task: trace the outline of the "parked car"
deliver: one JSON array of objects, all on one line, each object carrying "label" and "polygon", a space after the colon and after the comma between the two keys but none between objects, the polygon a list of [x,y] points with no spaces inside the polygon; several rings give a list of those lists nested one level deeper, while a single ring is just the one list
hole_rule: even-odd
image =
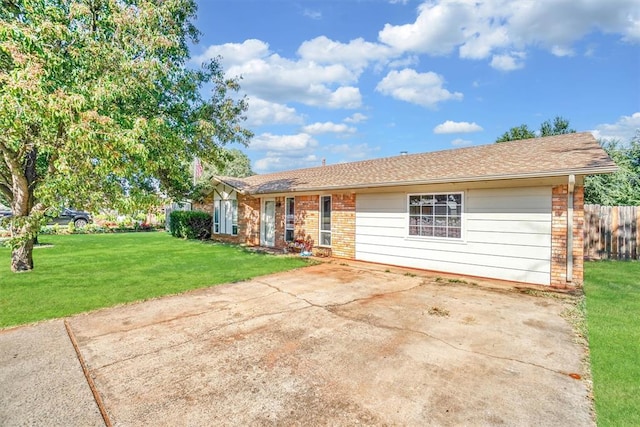
[{"label": "parked car", "polygon": [[[68,208],[64,208],[58,216],[54,217],[47,217],[47,224],[51,225],[56,224],[66,225],[72,222],[76,228],[82,228],[92,222],[91,214],[85,211],[72,209]],[[0,218],[11,217],[12,215],[11,210],[0,205]]]},{"label": "parked car", "polygon": [[80,210],[76,210],[68,208],[64,208],[60,214],[56,217],[52,217],[48,220],[47,224],[57,224],[66,225],[72,222],[76,228],[83,228],[88,224],[92,222],[92,218],[89,212]]}]

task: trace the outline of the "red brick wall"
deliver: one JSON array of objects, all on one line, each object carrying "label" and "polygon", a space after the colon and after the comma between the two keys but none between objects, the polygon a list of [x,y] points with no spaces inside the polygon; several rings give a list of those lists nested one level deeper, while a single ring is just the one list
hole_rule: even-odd
[{"label": "red brick wall", "polygon": [[355,259],[355,222],[356,194],[336,194],[332,195],[332,255],[341,258]]},{"label": "red brick wall", "polygon": [[552,192],[552,237],[551,260],[551,286],[558,288],[574,288],[582,286],[583,280],[583,259],[584,205],[584,186],[575,186],[573,198],[574,203],[573,210],[573,277],[571,281],[567,281],[567,232],[568,184],[553,187]]}]

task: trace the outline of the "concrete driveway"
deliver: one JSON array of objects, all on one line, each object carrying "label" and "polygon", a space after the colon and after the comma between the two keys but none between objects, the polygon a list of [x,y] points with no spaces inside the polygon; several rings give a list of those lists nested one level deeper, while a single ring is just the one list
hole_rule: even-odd
[{"label": "concrete driveway", "polygon": [[573,329],[561,314],[575,302],[571,297],[533,296],[505,287],[490,287],[359,263],[331,263],[137,304],[98,311],[68,320],[111,422],[118,426],[167,425],[175,426],[236,425],[540,425],[593,426],[585,348],[577,342]]}]

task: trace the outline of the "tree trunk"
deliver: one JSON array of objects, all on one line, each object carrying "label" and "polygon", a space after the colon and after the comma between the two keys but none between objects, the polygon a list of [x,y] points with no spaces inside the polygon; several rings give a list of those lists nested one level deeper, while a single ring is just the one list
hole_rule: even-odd
[{"label": "tree trunk", "polygon": [[11,267],[12,272],[20,272],[29,271],[33,269],[33,259],[32,255],[34,244],[33,239],[23,239],[18,247],[12,250]]}]

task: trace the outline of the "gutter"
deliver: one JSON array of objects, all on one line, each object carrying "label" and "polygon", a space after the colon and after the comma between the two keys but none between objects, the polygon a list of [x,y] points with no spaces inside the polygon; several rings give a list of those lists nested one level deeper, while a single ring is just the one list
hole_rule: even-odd
[{"label": "gutter", "polygon": [[567,209],[567,226],[566,233],[567,231],[566,246],[566,282],[573,282],[573,219],[574,203],[575,175],[572,174],[568,176],[568,192],[567,196],[568,200]]}]

